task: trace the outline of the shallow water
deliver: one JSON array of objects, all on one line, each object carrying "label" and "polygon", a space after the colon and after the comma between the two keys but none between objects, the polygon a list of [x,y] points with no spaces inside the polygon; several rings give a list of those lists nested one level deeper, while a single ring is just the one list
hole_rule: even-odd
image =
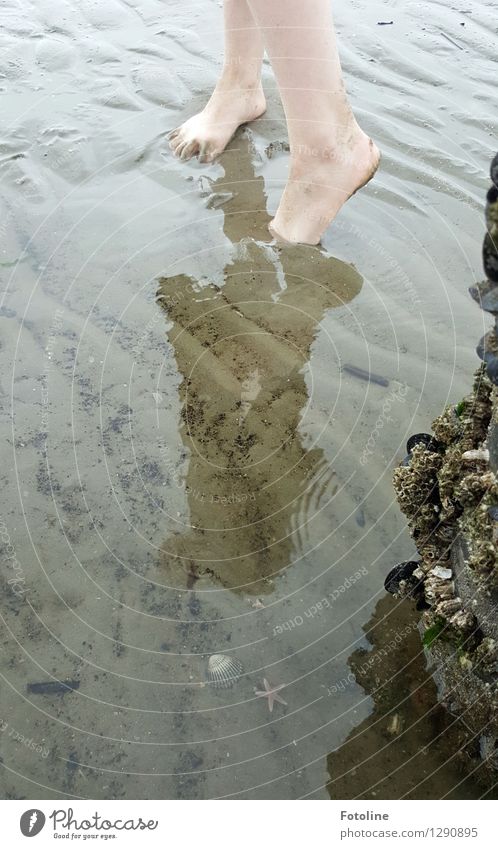
[{"label": "shallow water", "polygon": [[[459,12],[449,3],[334,3],[349,91],[360,119],[384,151],[382,168],[372,185],[351,200],[318,249],[277,249],[268,245],[266,227],[282,189],[288,162],[282,113],[269,68],[264,68],[269,112],[237,137],[216,165],[180,164],[170,157],[163,134],[203,103],[219,67],[222,34],[219,3],[106,0],[7,2],[2,7],[0,82],[4,117],[0,136],[2,328],[2,432],[9,445],[2,468],[3,576],[0,713],[3,797],[42,798],[308,798],[393,796],[475,798],[487,792],[473,760],[453,757],[464,732],[440,706],[425,665],[412,608],[385,597],[382,580],[393,564],[414,554],[391,488],[391,470],[403,456],[406,436],[427,428],[444,404],[467,393],[485,318],[466,293],[481,275],[482,208],[489,162],[496,149],[496,111],[494,3],[474,1],[471,11]],[[206,686],[207,657],[215,652],[236,656],[244,666],[243,678],[229,691]],[[254,691],[264,680],[286,686],[272,714]],[[75,691],[33,692],[30,683],[74,681]],[[359,658],[374,657],[380,639],[390,663],[359,669]],[[354,370],[363,369],[388,381],[364,381]],[[399,781],[400,753],[411,753]]]}]

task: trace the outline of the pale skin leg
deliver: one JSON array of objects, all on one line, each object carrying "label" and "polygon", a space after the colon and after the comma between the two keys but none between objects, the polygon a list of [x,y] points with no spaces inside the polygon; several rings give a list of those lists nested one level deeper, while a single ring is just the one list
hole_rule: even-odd
[{"label": "pale skin leg", "polygon": [[222,152],[239,126],[262,115],[267,107],[261,83],[261,68],[264,51],[263,39],[259,28],[254,19],[246,0],[224,0],[225,53],[222,74],[208,103],[203,110],[170,133],[170,146],[175,155],[185,160],[198,156],[201,161],[211,161]]},{"label": "pale skin leg", "polygon": [[264,43],[276,77],[287,120],[291,157],[289,179],[276,214],[269,227],[273,235],[285,241],[317,244],[325,230],[351,195],[371,179],[378,167],[380,154],[373,142],[360,128],[353,114],[344,88],[332,17],[330,0],[248,0],[252,13],[262,32]]}]

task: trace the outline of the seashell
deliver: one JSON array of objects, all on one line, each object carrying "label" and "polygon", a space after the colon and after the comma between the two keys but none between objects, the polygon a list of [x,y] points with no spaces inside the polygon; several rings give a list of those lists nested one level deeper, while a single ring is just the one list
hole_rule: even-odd
[{"label": "seashell", "polygon": [[402,716],[396,713],[390,717],[387,726],[387,733],[392,736],[398,736],[402,731],[404,726],[404,722]]},{"label": "seashell", "polygon": [[208,668],[207,677],[210,684],[217,689],[229,689],[238,681],[243,671],[243,666],[236,658],[219,654],[215,654],[208,658]]},{"label": "seashell", "polygon": [[442,580],[450,580],[452,577],[452,570],[438,565],[432,569],[431,574],[438,578]]},{"label": "seashell", "polygon": [[466,461],[484,461],[489,462],[490,457],[489,450],[481,448],[482,449],[471,450],[467,451],[462,454],[462,459]]}]

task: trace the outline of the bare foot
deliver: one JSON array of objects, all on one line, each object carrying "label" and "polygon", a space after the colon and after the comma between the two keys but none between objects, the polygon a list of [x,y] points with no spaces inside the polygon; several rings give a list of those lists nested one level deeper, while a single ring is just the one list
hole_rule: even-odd
[{"label": "bare foot", "polygon": [[169,134],[170,146],[176,156],[185,161],[197,155],[202,162],[210,162],[222,152],[240,125],[253,120],[262,115],[266,109],[265,96],[260,82],[250,85],[244,85],[239,81],[228,80],[222,77],[218,83],[206,107]]},{"label": "bare foot", "polygon": [[290,175],[275,217],[269,226],[271,234],[278,240],[294,243],[318,244],[322,235],[347,200],[373,177],[379,165],[380,153],[373,141],[356,125],[337,147],[317,147],[299,146],[292,154]]}]

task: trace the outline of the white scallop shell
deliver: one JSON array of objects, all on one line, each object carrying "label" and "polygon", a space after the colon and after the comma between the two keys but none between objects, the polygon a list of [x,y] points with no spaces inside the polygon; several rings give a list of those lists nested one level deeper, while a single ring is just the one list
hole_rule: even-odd
[{"label": "white scallop shell", "polygon": [[215,654],[208,658],[208,670],[207,675],[209,683],[214,687],[218,689],[229,689],[238,681],[243,671],[243,665],[235,658],[219,654]]}]

